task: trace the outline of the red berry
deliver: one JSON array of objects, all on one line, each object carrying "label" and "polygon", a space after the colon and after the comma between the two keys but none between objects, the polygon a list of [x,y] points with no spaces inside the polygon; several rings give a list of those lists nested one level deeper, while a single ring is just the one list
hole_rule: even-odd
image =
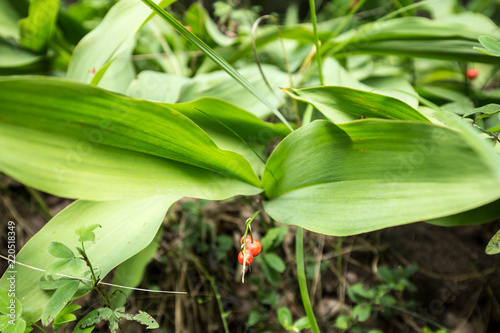
[{"label": "red berry", "polygon": [[[253,254],[249,251],[247,251],[246,254],[246,265],[250,265],[253,261]],[[238,260],[243,266],[244,256],[243,251],[240,251],[238,256]]]},{"label": "red berry", "polygon": [[191,26],[187,25],[184,27],[191,32],[193,32],[193,30]]},{"label": "red berry", "polygon": [[[251,242],[251,238],[252,239],[250,235],[247,235],[246,239],[246,243]],[[243,245],[244,240],[244,236],[242,236],[240,240],[240,244]]]},{"label": "red berry", "polygon": [[477,69],[473,68],[466,70],[466,75],[468,79],[472,80],[476,78],[478,76],[479,72]]},{"label": "red berry", "polygon": [[246,247],[247,251],[250,251],[254,257],[259,255],[261,251],[262,247],[261,243],[258,240],[254,239],[253,242],[249,241],[246,242]]}]

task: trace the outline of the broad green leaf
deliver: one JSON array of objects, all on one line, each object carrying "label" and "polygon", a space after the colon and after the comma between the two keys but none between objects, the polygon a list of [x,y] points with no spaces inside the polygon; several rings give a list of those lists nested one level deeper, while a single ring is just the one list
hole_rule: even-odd
[{"label": "broad green leaf", "polygon": [[53,242],[49,245],[48,250],[48,252],[52,255],[59,258],[72,258],[75,256],[72,250],[70,249],[65,245],[59,242]]},{"label": "broad green leaf", "polygon": [[267,213],[279,222],[297,225],[313,231],[331,235],[352,235],[393,226],[455,214],[469,210],[496,200],[500,197],[500,183],[498,157],[490,147],[483,147],[465,134],[443,127],[421,122],[374,120],[367,119],[337,126],[327,121],[316,121],[296,131],[284,139],[269,158],[263,177],[263,183],[268,200],[264,205]]},{"label": "broad green leaf", "polygon": [[485,47],[483,48],[475,47],[476,50],[486,54],[498,57],[500,57],[500,42],[495,39],[495,38],[488,36],[480,36],[478,39],[480,43]]},{"label": "broad green leaf", "polygon": [[191,32],[170,14],[151,0],[141,0],[144,4],[148,6],[166,22],[170,25],[185,38],[196,47],[221,68],[236,82],[242,86],[245,90],[249,92],[268,108],[288,127],[290,131],[294,131],[288,123],[280,111],[267,99],[240,73],[223,58],[211,48],[197,36]]},{"label": "broad green leaf", "polygon": [[17,318],[14,325],[8,325],[4,331],[3,329],[3,333],[25,333],[26,327],[26,322],[25,320],[21,318]]},{"label": "broad green leaf", "polygon": [[461,213],[447,216],[435,219],[428,220],[424,222],[441,226],[445,226],[449,227],[454,226],[468,225],[472,225],[486,223],[494,221],[500,218],[500,200],[497,200],[490,203],[480,207]]},{"label": "broad green leaf", "polygon": [[500,253],[500,231],[498,231],[491,239],[487,245],[485,252],[490,255],[492,255]]},{"label": "broad green leaf", "polygon": [[[410,83],[409,83],[401,77],[396,76],[386,77],[376,77],[366,80],[362,83],[357,80],[354,76],[341,66],[337,60],[331,57],[328,57],[323,60],[322,69],[323,69],[324,85],[329,86],[338,86],[371,92],[392,97],[402,101],[414,108],[418,106],[417,94]],[[318,80],[313,86],[319,86],[319,80]]]},{"label": "broad green leaf", "polygon": [[44,290],[54,290],[69,282],[74,280],[73,278],[69,278],[63,277],[55,280],[53,276],[42,276],[40,280],[40,288]]},{"label": "broad green leaf", "polygon": [[0,68],[6,68],[19,67],[32,64],[42,59],[42,57],[34,54],[25,49],[11,41],[12,42],[8,42],[0,38]]},{"label": "broad green leaf", "polygon": [[19,37],[19,32],[18,21],[21,17],[9,1],[0,1],[0,36],[6,38],[13,38],[17,40]]},{"label": "broad green leaf", "polygon": [[172,108],[146,101],[130,99],[86,85],[62,79],[29,78],[0,79],[0,98],[3,104],[0,110],[0,141],[2,148],[0,159],[0,170],[27,185],[59,196],[92,200],[108,200],[124,198],[144,198],[168,194],[211,199],[221,199],[240,194],[251,195],[261,192],[259,180],[248,163],[241,155],[219,149],[209,137],[193,122]]},{"label": "broad green leaf", "polygon": [[71,280],[60,286],[54,293],[48,302],[43,311],[42,316],[42,323],[45,327],[52,322],[59,313],[67,304],[73,297],[77,290],[80,284],[80,280]]},{"label": "broad green leaf", "polygon": [[327,41],[322,45],[321,52],[325,54],[335,54],[345,56],[357,54],[393,55],[451,60],[490,63],[498,63],[498,58],[476,52],[473,48],[481,45],[477,42],[478,36],[490,33],[479,28],[475,30],[470,29],[467,25],[461,25],[454,22],[442,22],[420,17],[404,17],[381,22],[369,23],[356,30],[349,31],[333,39]]},{"label": "broad green leaf", "polygon": [[62,272],[69,268],[69,265],[72,260],[67,258],[65,259],[61,259],[56,261],[52,263],[47,267],[46,268],[45,273],[47,277],[51,275],[57,274]]},{"label": "broad green leaf", "polygon": [[[143,71],[131,84],[127,93],[130,97],[149,99],[157,101],[171,103],[176,102],[185,103],[203,97],[212,97],[219,98],[250,112],[261,118],[267,118],[272,112],[250,93],[234,83],[233,79],[223,71],[219,70],[211,73],[199,74],[190,79],[169,74],[150,71]],[[278,107],[282,105],[284,97],[279,87],[290,85],[287,74],[272,65],[263,65],[263,69],[270,84],[274,89],[273,93],[267,87],[256,65],[240,68],[239,72],[257,89],[262,92],[263,96],[271,102],[274,107]]]},{"label": "broad green leaf", "polygon": [[59,0],[31,0],[29,7],[29,16],[19,21],[20,31],[20,42],[21,46],[38,53],[42,53],[47,49],[47,45],[51,37],[52,32],[54,31],[57,15],[59,8]]},{"label": "broad green leaf", "polygon": [[405,120],[429,121],[424,116],[404,102],[394,98],[382,95],[344,87],[332,86],[299,89],[284,89],[292,98],[309,103],[313,105],[328,118],[335,122],[345,122],[358,118],[379,118]]},{"label": "broad green leaf", "polygon": [[[147,246],[152,240],[163,220],[164,214],[171,204],[180,198],[171,196],[154,198],[146,200],[129,200],[98,202],[94,202],[79,200],[68,207],[46,224],[21,250],[16,257],[17,261],[41,269],[45,269],[53,262],[58,260],[39,249],[46,249],[52,241],[64,242],[67,246],[74,250],[80,244],[74,230],[82,225],[87,226],[98,223],[103,227],[96,232],[96,241],[85,248],[89,258],[99,277],[103,278],[109,271]],[[40,309],[44,309],[50,297],[40,287],[40,278],[45,274],[17,264],[16,296],[20,299],[23,309],[29,309],[34,314]],[[8,288],[8,274],[5,274],[0,281],[0,288]],[[40,319],[41,311],[34,320]]]},{"label": "broad green leaf", "polygon": [[262,174],[264,163],[260,158],[264,159],[264,150],[273,139],[285,137],[289,132],[288,128],[282,123],[274,124],[263,121],[256,116],[246,111],[226,102],[212,98],[201,98],[189,103],[167,104],[193,121],[207,133],[221,149],[233,151],[242,155],[247,159],[258,174]]},{"label": "broad green leaf", "polygon": [[61,327],[65,324],[72,321],[74,321],[78,318],[71,312],[73,312],[81,308],[81,306],[76,304],[72,304],[72,305],[67,306],[61,311],[59,313],[54,320],[52,327],[56,333],[59,329]]},{"label": "broad green leaf", "polygon": [[[151,10],[145,6],[140,1],[134,0],[121,0],[111,8],[101,23],[81,40],[76,47],[74,51],[68,68],[67,77],[85,82],[90,83],[95,73],[124,50],[134,38],[135,34],[152,15]],[[164,7],[170,4],[176,0],[167,0],[165,1],[155,0],[156,4],[160,2]]]},{"label": "broad green leaf", "polygon": [[16,273],[8,272],[11,270],[7,270],[5,274],[8,282],[5,289],[0,288],[0,313],[7,315],[9,318],[9,320],[15,319],[21,317],[19,316],[22,312],[22,306],[15,294],[16,291],[17,275]]},{"label": "broad green leaf", "polygon": [[[146,267],[158,249],[159,243],[161,241],[162,229],[160,229],[151,243],[145,248],[119,265],[114,273],[113,280],[113,284],[128,287],[137,287],[143,279]],[[131,289],[112,287],[109,293],[115,296],[111,303],[113,308],[124,306],[126,302],[127,297],[132,293]]]}]

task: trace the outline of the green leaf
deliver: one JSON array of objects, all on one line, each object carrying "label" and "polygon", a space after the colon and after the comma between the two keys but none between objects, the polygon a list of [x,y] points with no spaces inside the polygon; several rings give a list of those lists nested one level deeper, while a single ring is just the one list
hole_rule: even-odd
[{"label": "green leaf", "polygon": [[475,113],[482,113],[482,115],[480,115],[475,119],[477,120],[490,117],[500,112],[500,105],[496,104],[489,104],[482,107],[477,108],[470,112],[464,115],[464,117],[471,115]]},{"label": "green leaf", "polygon": [[495,39],[495,38],[488,36],[479,36],[478,41],[486,48],[482,48],[476,47],[474,49],[483,53],[494,56],[499,57],[500,57],[500,42]]},{"label": "green leaf", "polygon": [[[42,269],[46,268],[57,259],[39,250],[48,247],[51,241],[58,241],[63,242],[72,249],[76,248],[79,244],[78,237],[73,230],[82,225],[89,226],[97,222],[102,226],[102,230],[97,234],[95,242],[86,248],[89,259],[98,274],[102,278],[112,269],[144,248],[152,241],[160,226],[166,211],[180,197],[160,197],[146,200],[129,200],[98,202],[92,202],[80,200],[69,206],[50,221],[21,249],[16,258],[19,262]],[[45,308],[50,296],[40,288],[40,279],[43,273],[18,265],[17,267],[16,294],[24,308],[33,310],[32,313]],[[8,274],[5,274],[0,281],[0,288],[8,288]],[[40,314],[32,316],[35,321],[40,318]]]},{"label": "green leaf", "polygon": [[54,319],[73,297],[77,290],[81,282],[77,280],[71,280],[60,286],[54,293],[48,302],[42,313],[42,323],[45,327],[54,320]]},{"label": "green leaf", "polygon": [[39,61],[42,57],[34,54],[14,43],[10,43],[0,38],[0,68],[12,68],[29,65]]},{"label": "green leaf", "polygon": [[18,13],[13,5],[8,1],[2,1],[0,4],[0,36],[7,39],[10,38],[17,40],[19,39],[19,33],[18,20],[22,18],[19,13]]},{"label": "green leaf", "polygon": [[28,17],[19,21],[20,31],[20,42],[21,46],[38,53],[44,52],[50,39],[51,35],[54,30],[59,6],[59,0],[31,0],[29,7],[29,13]]},{"label": "green leaf", "polygon": [[487,245],[486,250],[485,249],[486,254],[492,255],[500,253],[500,231],[498,231],[491,239]]},{"label": "green leaf", "polygon": [[159,327],[159,326],[155,319],[152,317],[147,313],[143,311],[139,310],[139,314],[133,316],[133,320],[134,320],[146,326],[147,329],[154,329]]},{"label": "green leaf", "polygon": [[4,314],[8,316],[10,320],[14,319],[19,318],[22,311],[22,306],[18,299],[15,296],[15,291],[17,276],[16,274],[10,273],[8,269],[5,277],[10,278],[9,283],[6,287],[6,289],[0,289],[0,313]]},{"label": "green leaf", "polygon": [[280,273],[284,272],[286,268],[286,266],[283,260],[277,255],[273,253],[266,253],[263,257],[264,259],[269,265],[272,269]]},{"label": "green leaf", "polygon": [[69,268],[69,265],[72,260],[73,259],[66,258],[64,259],[58,260],[54,262],[53,262],[47,267],[46,268],[45,272],[46,276],[53,275],[60,273]]},{"label": "green leaf", "polygon": [[3,333],[25,333],[26,331],[26,324],[25,320],[21,318],[17,318],[14,325],[8,325],[4,331],[3,329]]},{"label": "green leaf", "polygon": [[455,214],[475,208],[498,199],[500,195],[499,163],[495,152],[476,138],[474,133],[462,133],[439,126],[421,122],[374,120],[362,120],[337,126],[327,121],[316,121],[296,131],[284,139],[269,158],[262,180],[268,200],[264,205],[267,213],[279,222],[297,225],[313,231],[331,235],[351,235],[403,224]]},{"label": "green leaf", "polygon": [[335,322],[335,326],[340,329],[345,330],[349,329],[353,324],[352,320],[350,317],[343,315],[339,315],[341,316],[338,316]]},{"label": "green leaf", "polygon": [[76,304],[66,306],[62,311],[61,310],[54,320],[53,327],[53,328],[56,333],[61,326],[69,322],[74,321],[76,320],[76,316],[71,312],[73,312],[81,308],[81,306]]},{"label": "green leaf", "polygon": [[241,194],[252,195],[260,193],[260,182],[249,164],[241,155],[219,149],[209,137],[193,122],[172,108],[146,101],[131,99],[82,84],[62,79],[29,77],[0,79],[0,97],[2,104],[0,111],[0,143],[4,151],[0,158],[0,170],[27,185],[59,196],[92,200],[108,200],[126,198],[145,198],[173,193],[184,196],[213,199],[222,199]]},{"label": "green leaf", "polygon": [[354,319],[360,322],[364,322],[370,318],[371,312],[371,306],[368,304],[359,304],[354,306],[352,311],[352,315]]},{"label": "green leaf", "polygon": [[83,226],[74,231],[79,237],[78,241],[81,242],[89,241],[93,242],[95,239],[95,233],[92,231],[101,226],[99,224],[96,224],[86,227]]},{"label": "green leaf", "polygon": [[450,226],[470,225],[481,224],[491,222],[500,218],[500,200],[496,200],[483,206],[464,212],[435,219],[431,219],[424,222],[436,225],[443,226],[452,227]]},{"label": "green leaf", "polygon": [[[156,101],[172,103],[177,102],[190,102],[205,97],[219,98],[252,113],[260,118],[267,118],[272,112],[250,93],[239,86],[234,84],[234,80],[221,70],[208,73],[197,74],[194,78],[186,78],[167,73],[161,73],[150,71],[144,71],[139,74],[136,80],[132,81],[127,93],[131,97],[148,99]],[[239,72],[246,77],[248,81],[260,91],[262,91],[263,96],[271,102],[274,107],[278,107],[283,103],[284,95],[277,87],[290,85],[287,74],[272,65],[263,65],[263,70],[268,78],[271,87],[276,87],[275,91],[270,91],[264,81],[256,65],[240,68]]]},{"label": "green leaf", "polygon": [[113,315],[113,311],[108,308],[100,308],[95,310],[94,310],[87,315],[79,321],[73,333],[91,332],[93,328],[100,322],[104,320],[108,320]]},{"label": "green leaf", "polygon": [[59,242],[51,242],[51,243],[48,248],[48,252],[52,255],[59,258],[72,258],[75,256],[72,250],[70,249],[65,245]]},{"label": "green leaf", "polygon": [[427,121],[429,120],[407,104],[397,99],[391,97],[349,88],[332,86],[320,87],[301,89],[287,89],[285,90],[292,98],[312,104],[314,106],[327,117],[336,123],[349,121],[358,118],[376,118],[406,120]]},{"label": "green leaf", "polygon": [[484,28],[472,29],[466,25],[455,22],[447,22],[432,20],[421,17],[402,17],[380,22],[369,23],[356,30],[351,30],[325,42],[320,49],[323,54],[337,54],[341,51],[343,56],[354,54],[391,55],[414,57],[419,57],[467,62],[499,63],[497,58],[476,52],[473,48],[481,45],[476,41],[480,35],[489,33],[492,31]]},{"label": "green leaf", "polygon": [[[68,68],[67,77],[73,79],[84,82],[90,83],[94,75],[111,60],[124,51],[124,50],[134,39],[135,34],[145,23],[152,16],[151,11],[140,2],[135,0],[121,0],[109,10],[102,22],[79,42],[74,51]],[[161,1],[162,5],[166,6],[176,1],[174,0]],[[157,4],[161,0],[155,0]]]},{"label": "green leaf", "polygon": [[296,321],[294,322],[293,327],[294,327],[299,330],[302,330],[307,329],[311,327],[308,317],[301,317]]},{"label": "green leaf", "polygon": [[277,312],[279,323],[287,330],[289,330],[292,324],[292,315],[289,309],[285,307],[280,307]]},{"label": "green leaf", "polygon": [[193,121],[207,133],[221,149],[233,151],[243,155],[250,163],[256,172],[262,174],[264,163],[261,159],[264,155],[265,148],[276,138],[282,138],[289,134],[289,130],[282,124],[273,124],[263,121],[256,116],[231,104],[212,98],[202,98],[195,101],[187,103],[171,104],[165,104],[178,111]]},{"label": "green leaf", "polygon": [[[137,287],[143,279],[146,267],[158,249],[162,234],[162,229],[160,228],[152,242],[141,251],[125,261],[118,266],[114,273],[112,284],[129,287]],[[114,295],[114,298],[111,303],[113,309],[125,305],[127,297],[132,293],[132,290],[123,288],[111,287],[110,294]]]},{"label": "green leaf", "polygon": [[259,257],[255,259],[260,263],[264,276],[269,283],[274,286],[278,286],[282,281],[281,274],[270,266],[267,263],[262,257]]},{"label": "green leaf", "polygon": [[287,226],[278,226],[280,227],[275,227],[268,230],[264,236],[261,241],[262,247],[264,250],[269,251],[275,248],[280,245],[283,240],[288,233],[289,230]]},{"label": "green leaf", "polygon": [[185,27],[172,16],[151,0],[141,0],[165,21],[171,25],[178,32],[207,56],[211,60],[219,66],[230,76],[246,90],[249,92],[267,107],[288,127],[290,131],[294,131],[288,123],[279,110],[262,95],[259,90],[255,88],[252,84],[223,58],[212,49],[204,42]]},{"label": "green leaf", "polygon": [[73,278],[69,278],[63,277],[58,279],[54,279],[53,276],[42,276],[40,279],[40,288],[44,290],[53,290],[57,289],[63,285],[68,283],[69,281],[73,281],[74,279]]}]

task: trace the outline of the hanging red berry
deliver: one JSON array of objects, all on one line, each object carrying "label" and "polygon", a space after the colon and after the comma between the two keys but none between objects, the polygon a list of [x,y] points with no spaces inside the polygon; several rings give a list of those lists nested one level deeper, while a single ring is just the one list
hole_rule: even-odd
[{"label": "hanging red berry", "polygon": [[478,76],[479,72],[477,69],[473,68],[466,70],[466,75],[469,80],[473,80],[474,79]]},{"label": "hanging red berry", "polygon": [[[250,251],[246,251],[246,264],[244,265],[250,265],[253,261],[253,255]],[[244,260],[244,256],[243,251],[240,251],[238,257],[239,262],[243,265]]]},{"label": "hanging red berry", "polygon": [[246,241],[244,240],[245,236],[242,236],[240,240],[240,244],[243,245],[244,242],[245,241],[245,244],[246,243],[251,242],[252,238],[250,235],[247,235],[246,237]]},{"label": "hanging red berry", "polygon": [[261,251],[262,247],[261,243],[258,240],[254,239],[253,242],[247,240],[246,244],[246,248],[247,252],[251,252],[254,257],[259,255]]}]

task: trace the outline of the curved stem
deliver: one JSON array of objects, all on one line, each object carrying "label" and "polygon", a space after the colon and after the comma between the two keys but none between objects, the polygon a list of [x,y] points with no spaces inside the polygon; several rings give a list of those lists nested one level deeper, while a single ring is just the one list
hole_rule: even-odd
[{"label": "curved stem", "polygon": [[320,332],[311,304],[307,287],[307,283],[305,273],[304,259],[303,246],[303,228],[297,226],[296,237],[296,258],[298,278],[299,282],[299,286],[304,307],[313,333],[318,333]]}]

